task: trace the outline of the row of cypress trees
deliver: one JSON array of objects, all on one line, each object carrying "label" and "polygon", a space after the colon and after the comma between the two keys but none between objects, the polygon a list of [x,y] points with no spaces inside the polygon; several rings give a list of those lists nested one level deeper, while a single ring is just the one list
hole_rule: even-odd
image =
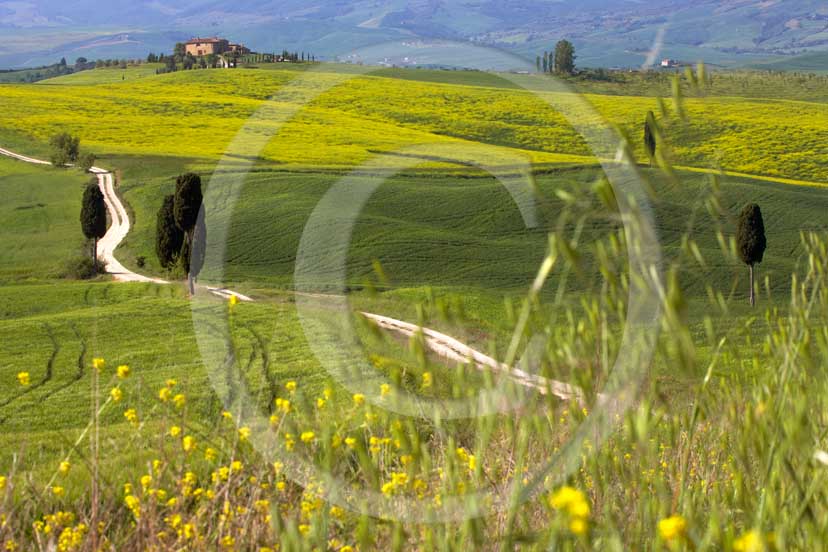
[{"label": "row of cypress trees", "polygon": [[205,211],[202,204],[203,198],[200,176],[194,173],[185,173],[176,179],[175,193],[164,197],[156,218],[156,254],[162,267],[168,270],[180,266],[187,274],[189,293],[194,294],[194,282],[203,267],[206,241]]}]

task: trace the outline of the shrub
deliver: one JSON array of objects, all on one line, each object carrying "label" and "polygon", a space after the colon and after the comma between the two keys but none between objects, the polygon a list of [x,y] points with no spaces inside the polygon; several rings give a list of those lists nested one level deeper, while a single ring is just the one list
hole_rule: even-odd
[{"label": "shrub", "polygon": [[80,280],[85,280],[94,278],[97,274],[105,272],[105,264],[97,258],[94,264],[91,258],[86,255],[79,255],[68,260],[63,270],[60,274],[61,278]]},{"label": "shrub", "polygon": [[77,161],[80,153],[79,147],[80,141],[79,137],[73,136],[66,132],[62,132],[53,136],[50,140],[50,144],[56,153],[63,153],[70,163]]},{"label": "shrub", "polygon": [[83,154],[79,157],[77,165],[84,171],[89,171],[94,165],[97,159],[94,153],[88,152]]}]

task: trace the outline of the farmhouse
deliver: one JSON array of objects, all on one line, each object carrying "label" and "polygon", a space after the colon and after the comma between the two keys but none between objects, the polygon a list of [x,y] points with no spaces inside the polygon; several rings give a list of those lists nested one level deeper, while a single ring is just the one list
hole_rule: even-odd
[{"label": "farmhouse", "polygon": [[218,55],[230,52],[242,55],[249,54],[251,50],[242,45],[231,43],[226,39],[215,37],[210,38],[194,38],[185,43],[185,52],[195,57],[199,57],[214,54]]}]

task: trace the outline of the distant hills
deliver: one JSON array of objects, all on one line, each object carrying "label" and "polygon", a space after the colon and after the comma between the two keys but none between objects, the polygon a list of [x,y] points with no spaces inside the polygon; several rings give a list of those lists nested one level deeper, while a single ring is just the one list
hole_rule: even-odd
[{"label": "distant hills", "polygon": [[533,59],[539,52],[550,49],[559,38],[566,37],[575,43],[581,66],[636,66],[643,63],[659,35],[663,36],[663,46],[657,55],[688,61],[703,60],[717,65],[786,68],[786,59],[806,60],[799,67],[828,71],[823,54],[828,51],[828,3],[824,0],[583,0],[303,0],[266,1],[258,0],[194,0],[112,1],[82,0],[73,2],[13,0],[0,2],[0,67],[46,64],[62,57],[139,57],[150,51],[170,51],[173,42],[195,35],[223,34],[259,50],[305,50],[326,58],[345,55],[352,50],[384,42],[432,39],[467,41],[496,46]]}]

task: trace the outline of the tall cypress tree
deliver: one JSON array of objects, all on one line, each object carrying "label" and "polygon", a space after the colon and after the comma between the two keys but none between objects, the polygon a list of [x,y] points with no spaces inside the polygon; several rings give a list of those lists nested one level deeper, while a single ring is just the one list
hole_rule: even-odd
[{"label": "tall cypress tree", "polygon": [[[201,179],[199,175],[192,173],[187,173],[178,177],[176,183],[176,190],[174,200],[174,216],[176,225],[184,232],[184,242],[188,249],[192,249],[193,237],[193,232],[197,222],[203,198],[201,187]],[[191,294],[195,293],[192,275],[188,271],[188,286]]]},{"label": "tall cypress tree", "polygon": [[162,267],[167,268],[174,266],[181,251],[184,240],[184,232],[175,224],[174,209],[174,195],[171,194],[164,197],[162,205],[157,214],[156,235],[156,253]]},{"label": "tall cypress tree", "polygon": [[655,117],[652,111],[649,111],[646,118],[644,128],[644,145],[651,162],[655,156],[657,144],[656,136],[655,132],[656,128],[656,124]]},{"label": "tall cypress tree", "polygon": [[737,247],[739,255],[742,261],[750,267],[750,294],[749,299],[751,307],[755,305],[754,265],[762,262],[767,245],[762,214],[758,204],[752,203],[745,206],[739,215],[737,235]]},{"label": "tall cypress tree", "polygon": [[205,258],[207,233],[205,222],[206,210],[202,207],[193,231],[192,245],[185,245],[182,254],[182,260],[183,266],[187,273],[189,278],[193,281],[197,278],[203,267]]},{"label": "tall cypress tree", "polygon": [[97,271],[97,241],[106,234],[107,227],[106,208],[104,198],[98,184],[97,179],[95,179],[87,185],[82,198],[82,203],[80,215],[80,219],[82,230],[86,238],[93,240],[92,258],[93,264],[93,270]]}]

